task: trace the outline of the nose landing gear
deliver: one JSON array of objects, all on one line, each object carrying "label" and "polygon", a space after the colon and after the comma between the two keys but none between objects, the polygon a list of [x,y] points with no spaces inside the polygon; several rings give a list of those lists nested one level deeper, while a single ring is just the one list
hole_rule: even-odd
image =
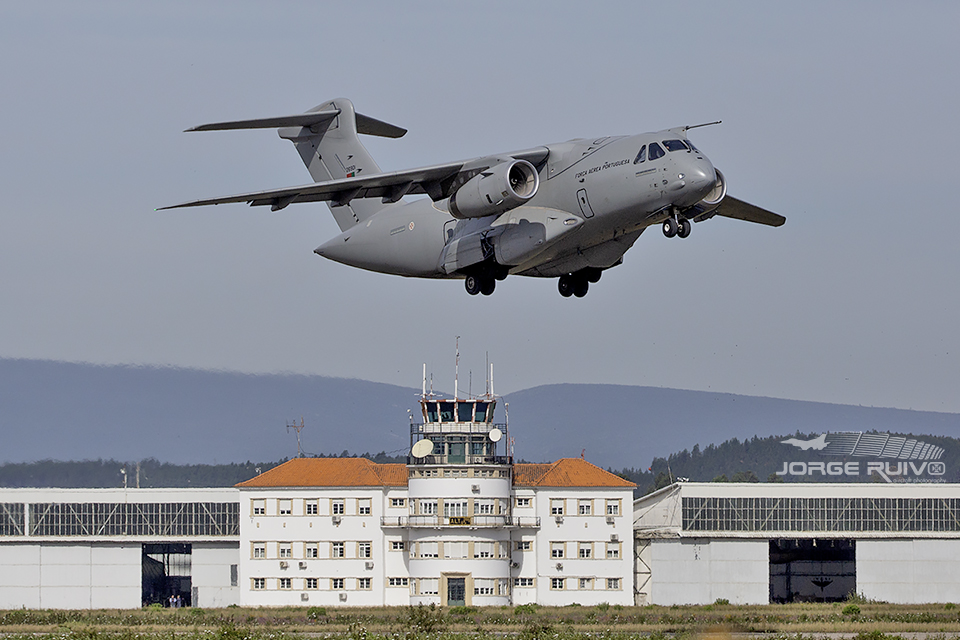
[{"label": "nose landing gear", "polygon": [[670,238],[677,236],[684,239],[690,235],[692,228],[692,224],[687,218],[682,218],[678,220],[676,216],[672,216],[664,221],[662,227],[665,237]]}]

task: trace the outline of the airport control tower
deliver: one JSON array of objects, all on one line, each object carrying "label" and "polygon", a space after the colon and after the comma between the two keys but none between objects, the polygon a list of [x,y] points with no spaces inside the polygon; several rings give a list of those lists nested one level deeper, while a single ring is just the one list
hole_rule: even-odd
[{"label": "airport control tower", "polygon": [[411,604],[434,602],[439,594],[442,604],[449,606],[461,605],[471,600],[465,595],[481,596],[491,605],[510,605],[512,535],[522,527],[520,520],[512,517],[511,492],[512,461],[506,424],[494,424],[494,413],[497,401],[488,382],[488,390],[483,396],[467,398],[442,398],[424,390],[420,400],[422,422],[410,421],[410,454],[407,461],[409,510],[407,534],[409,547],[409,573],[419,587],[411,595]]}]

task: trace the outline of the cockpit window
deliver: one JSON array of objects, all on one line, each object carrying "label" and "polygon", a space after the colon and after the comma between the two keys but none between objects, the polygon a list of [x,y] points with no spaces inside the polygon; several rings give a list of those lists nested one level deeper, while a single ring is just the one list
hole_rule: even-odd
[{"label": "cockpit window", "polygon": [[646,159],[646,145],[642,146],[635,159],[633,164],[643,163]]},{"label": "cockpit window", "polygon": [[695,147],[691,141],[687,140],[686,143],[690,148],[693,151],[699,153],[699,150]]},{"label": "cockpit window", "polygon": [[678,151],[687,151],[688,149],[684,142],[680,140],[677,139],[673,140],[669,140],[663,141],[663,145],[671,152]]},{"label": "cockpit window", "polygon": [[656,143],[651,143],[649,146],[649,159],[654,160],[659,158],[665,155],[664,150]]}]

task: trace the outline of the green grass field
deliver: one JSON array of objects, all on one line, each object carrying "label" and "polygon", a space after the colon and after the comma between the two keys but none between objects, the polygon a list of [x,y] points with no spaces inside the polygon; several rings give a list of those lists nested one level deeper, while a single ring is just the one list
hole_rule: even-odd
[{"label": "green grass field", "polygon": [[599,606],[542,607],[531,605],[486,608],[460,607],[327,608],[319,607],[286,608],[166,609],[74,611],[42,610],[0,611],[0,632],[6,639],[121,640],[281,640],[314,637],[411,640],[431,638],[439,640],[513,636],[522,640],[593,638],[611,640],[640,637],[721,640],[757,635],[786,640],[801,640],[839,634],[858,640],[890,640],[918,638],[937,640],[960,637],[960,607],[950,604],[913,606],[876,603],[850,602],[843,603],[740,606],[720,603],[704,606],[643,607]]}]

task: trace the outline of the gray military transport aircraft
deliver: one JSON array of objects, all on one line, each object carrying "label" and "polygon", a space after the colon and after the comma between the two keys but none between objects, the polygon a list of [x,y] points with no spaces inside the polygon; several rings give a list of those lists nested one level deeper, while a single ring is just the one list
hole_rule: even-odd
[{"label": "gray military transport aircraft", "polygon": [[[280,137],[292,141],[315,182],[307,185],[194,201],[162,209],[244,202],[280,210],[293,203],[326,201],[342,233],[314,250],[321,256],[353,267],[410,277],[464,279],[467,293],[491,295],[498,281],[516,275],[559,279],[559,293],[583,297],[604,271],[621,263],[623,256],[648,226],[661,225],[665,237],[688,237],[693,224],[717,215],[780,227],[786,218],[726,195],[725,177],[687,138],[688,126],[637,135],[582,139],[452,163],[384,173],[363,146],[357,134],[399,138],[406,130],[358,113],[348,99],[335,99],[298,115],[201,125],[187,131],[277,128]],[[402,199],[415,194],[426,194],[430,198]]]}]

